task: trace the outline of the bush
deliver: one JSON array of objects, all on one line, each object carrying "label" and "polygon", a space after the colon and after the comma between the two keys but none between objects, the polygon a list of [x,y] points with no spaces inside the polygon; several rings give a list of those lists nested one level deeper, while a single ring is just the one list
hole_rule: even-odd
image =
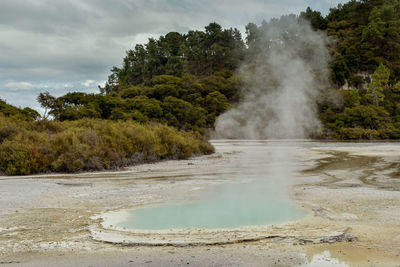
[{"label": "bush", "polygon": [[199,134],[184,132],[162,124],[154,123],[141,124],[133,121],[111,121],[96,119],[87,119],[61,122],[53,121],[33,121],[29,122],[8,117],[0,116],[0,172],[10,175],[21,175],[48,172],[77,172],[85,170],[100,170],[117,168],[134,164],[165,159],[184,159],[197,154],[209,154],[214,151],[212,146]]}]

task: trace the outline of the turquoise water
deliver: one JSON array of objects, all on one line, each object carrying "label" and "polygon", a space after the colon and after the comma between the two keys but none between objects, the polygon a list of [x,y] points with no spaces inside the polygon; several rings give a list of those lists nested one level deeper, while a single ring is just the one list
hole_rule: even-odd
[{"label": "turquoise water", "polygon": [[[218,185],[195,201],[175,202],[129,210],[126,220],[117,225],[128,229],[144,229],[153,230],[187,228],[204,228],[208,229],[219,228],[237,228],[235,227],[275,224],[301,218],[305,213],[291,202],[286,191],[295,171],[293,156],[294,145],[260,144],[256,145],[244,143],[234,144],[234,150],[241,152],[224,165],[215,175],[215,179],[222,179],[229,180],[229,182]],[[227,149],[226,144],[219,145],[215,144],[217,149]]]},{"label": "turquoise water", "polygon": [[257,197],[252,196],[247,198],[242,202],[234,202],[230,199],[215,199],[198,203],[163,205],[131,210],[127,220],[117,226],[132,229],[146,229],[153,230],[168,229],[191,228],[204,228],[208,229],[217,228],[234,228],[244,226],[250,226],[272,224],[279,223],[300,218],[304,213],[288,201],[278,201],[270,199],[267,203],[265,198],[260,199]]}]

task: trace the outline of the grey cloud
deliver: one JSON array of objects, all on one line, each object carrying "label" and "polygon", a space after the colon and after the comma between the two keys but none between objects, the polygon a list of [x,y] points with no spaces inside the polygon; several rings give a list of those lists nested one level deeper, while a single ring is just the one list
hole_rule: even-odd
[{"label": "grey cloud", "polygon": [[[64,89],[64,93],[70,90],[86,90],[82,83],[87,80],[102,81],[106,79],[110,69],[115,65],[120,65],[126,50],[133,48],[136,43],[143,43],[151,36],[156,36],[172,31],[185,32],[190,29],[201,29],[213,20],[225,27],[236,27],[243,31],[245,25],[249,22],[259,23],[263,20],[289,13],[298,13],[308,6],[317,7],[325,12],[332,6],[343,0],[283,0],[279,1],[267,0],[221,0],[217,1],[205,0],[84,0],[2,0],[0,11],[0,97],[7,99],[10,103],[23,106],[36,106],[35,101],[37,93],[45,85],[72,83],[76,87]],[[24,97],[15,97],[15,88],[12,97],[5,83],[20,82],[31,83],[34,89],[23,91]]]}]

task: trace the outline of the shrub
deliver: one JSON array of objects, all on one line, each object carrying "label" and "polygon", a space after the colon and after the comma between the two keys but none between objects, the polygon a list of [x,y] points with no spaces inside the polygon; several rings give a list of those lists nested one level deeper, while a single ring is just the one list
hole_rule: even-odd
[{"label": "shrub", "polygon": [[133,164],[166,159],[184,159],[197,154],[209,154],[213,152],[213,147],[199,134],[184,132],[162,124],[154,123],[143,124],[132,121],[112,121],[96,119],[85,119],[73,121],[30,121],[18,120],[2,116],[0,120],[0,172],[10,175],[20,175],[47,172],[77,172],[85,170],[99,170],[117,168]]}]

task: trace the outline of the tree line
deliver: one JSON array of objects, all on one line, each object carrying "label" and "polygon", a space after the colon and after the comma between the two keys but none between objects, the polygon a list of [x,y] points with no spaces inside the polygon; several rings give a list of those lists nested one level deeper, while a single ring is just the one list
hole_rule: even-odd
[{"label": "tree line", "polygon": [[154,76],[148,84],[129,85],[118,90],[105,94],[89,94],[78,92],[69,93],[58,98],[53,97],[47,92],[42,93],[38,96],[38,100],[48,113],[56,119],[61,121],[88,118],[95,118],[111,120],[133,120],[143,123],[150,121],[154,121],[167,124],[182,130],[204,133],[206,128],[212,128],[217,116],[229,108],[231,102],[237,99],[239,84],[237,77],[229,70],[224,70],[205,77],[186,75],[179,77],[168,75]]},{"label": "tree line", "polygon": [[[105,87],[100,87],[100,94],[70,93],[57,99],[43,92],[38,99],[54,118],[62,121],[86,118],[98,118],[116,120],[157,121],[185,130],[193,130],[205,133],[206,129],[213,128],[216,117],[240,100],[242,80],[237,71],[243,62],[257,58],[266,39],[261,37],[263,29],[269,25],[266,21],[258,25],[250,22],[246,27],[246,35],[243,39],[238,29],[224,29],[216,23],[211,23],[202,31],[190,31],[186,33],[171,32],[156,39],[151,37],[145,45],[136,45],[134,49],[127,51],[120,67],[113,67]],[[397,131],[398,126],[396,85],[400,76],[400,2],[395,0],[353,0],[345,4],[331,9],[328,15],[322,16],[320,12],[308,8],[297,16],[298,20],[308,20],[315,31],[325,31],[332,41],[328,47],[332,58],[330,65],[330,84],[326,87],[337,88],[335,103],[342,102],[341,106],[324,100],[324,95],[319,100],[320,117],[324,125],[324,131],[319,138],[399,138]],[[382,68],[386,70],[386,82],[379,94],[384,96],[383,100],[375,94],[372,102],[370,87],[380,83],[381,76],[372,73],[382,73]],[[381,122],[377,124],[355,123],[355,110],[362,113],[363,120]],[[349,103],[349,95],[358,94],[361,98],[359,107]],[[343,132],[359,131],[363,129],[374,134],[350,135]]]}]

